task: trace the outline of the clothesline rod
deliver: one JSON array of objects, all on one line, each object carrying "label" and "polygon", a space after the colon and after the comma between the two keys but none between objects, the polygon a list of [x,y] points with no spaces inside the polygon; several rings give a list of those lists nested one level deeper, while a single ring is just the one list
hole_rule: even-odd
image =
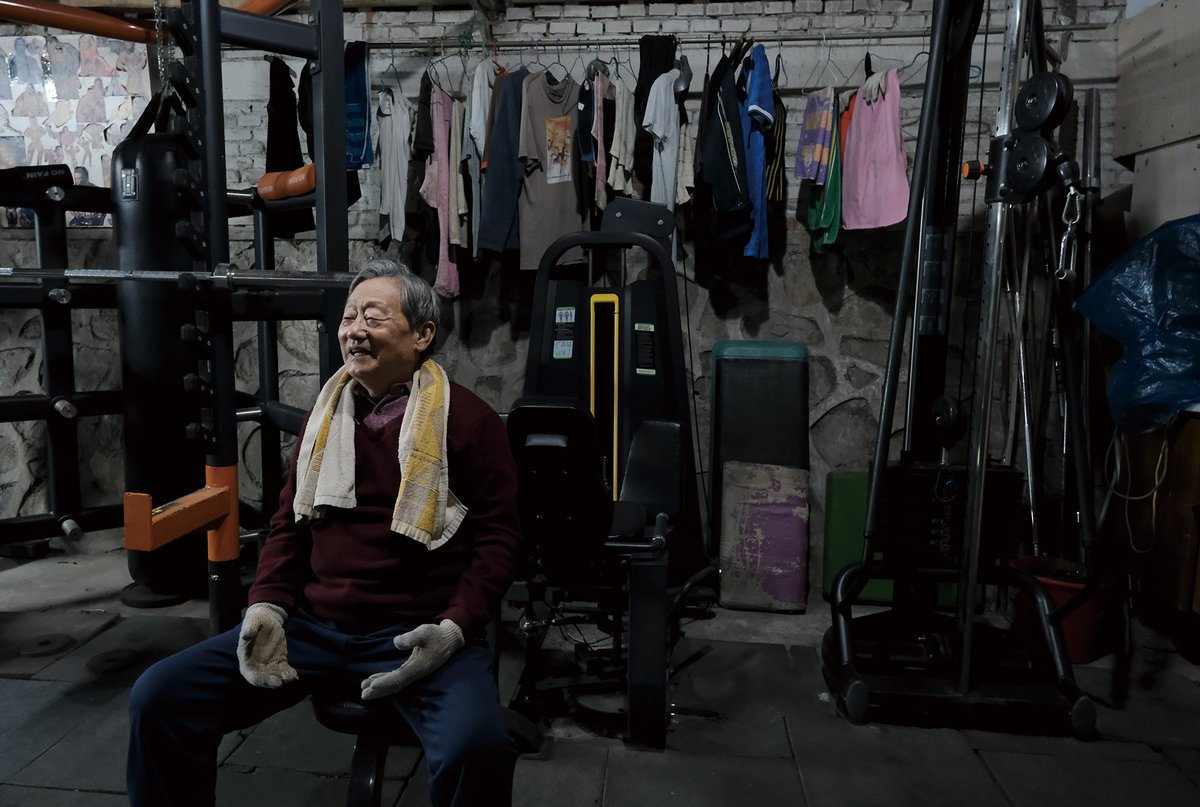
[{"label": "clothesline rod", "polygon": [[[848,32],[775,34],[767,32],[747,32],[746,37],[767,45],[783,43],[845,41],[866,42],[903,39],[924,41],[928,39],[928,31],[915,30],[909,31]],[[589,50],[614,46],[629,46],[637,43],[638,39],[632,35],[604,37],[582,36],[575,38],[512,40],[498,37],[493,41],[498,50],[526,50],[537,47]],[[441,44],[447,45],[458,44],[454,37],[446,39],[432,38],[385,42],[366,42],[370,49],[398,49],[426,51]],[[1043,26],[1046,33],[1077,32],[1106,30],[1109,26],[1101,23],[1073,23]],[[722,35],[676,35],[679,44],[694,46],[719,45]],[[1004,35],[1005,30],[1001,28],[981,28],[976,36]],[[735,43],[741,35],[725,34],[726,42]],[[471,47],[482,47],[485,43],[471,39]]]}]

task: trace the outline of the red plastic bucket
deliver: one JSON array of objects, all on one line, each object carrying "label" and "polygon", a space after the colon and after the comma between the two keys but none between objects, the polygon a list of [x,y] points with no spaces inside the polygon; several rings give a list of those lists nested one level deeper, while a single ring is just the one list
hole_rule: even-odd
[{"label": "red plastic bucket", "polygon": [[[1104,655],[1101,638],[1103,608],[1098,591],[1086,599],[1061,622],[1061,629],[1069,659],[1074,664],[1087,664]],[[1027,556],[1011,560],[1011,567],[1030,573],[1041,582],[1055,607],[1060,607],[1085,588],[1083,566],[1063,559],[1038,556]],[[1039,635],[1036,611],[1025,592],[1019,592],[1015,600],[1015,618],[1018,632]]]}]

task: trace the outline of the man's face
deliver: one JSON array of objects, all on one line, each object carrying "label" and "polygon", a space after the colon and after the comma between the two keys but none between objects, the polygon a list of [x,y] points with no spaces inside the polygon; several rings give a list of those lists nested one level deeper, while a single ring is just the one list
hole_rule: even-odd
[{"label": "man's face", "polygon": [[348,373],[363,386],[373,398],[381,398],[393,384],[410,381],[419,364],[421,352],[429,347],[435,335],[435,325],[429,321],[413,329],[403,313],[399,282],[391,278],[372,278],[359,284],[347,299],[338,335],[343,357]]}]

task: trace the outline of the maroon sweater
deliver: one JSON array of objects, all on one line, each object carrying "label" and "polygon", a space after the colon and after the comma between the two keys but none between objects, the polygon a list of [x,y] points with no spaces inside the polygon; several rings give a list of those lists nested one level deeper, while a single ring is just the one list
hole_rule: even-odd
[{"label": "maroon sweater", "polygon": [[401,476],[397,449],[402,418],[396,417],[376,432],[359,425],[355,431],[356,509],[329,508],[322,520],[298,526],[293,511],[295,473],[290,474],[258,563],[257,578],[249,593],[249,603],[270,602],[290,610],[301,605],[319,618],[370,625],[407,624],[453,620],[468,637],[480,635],[514,577],[520,535],[516,503],[516,470],[502,422],[489,406],[468,389],[452,383],[447,438],[450,488],[469,511],[453,537],[435,551],[389,529]]}]

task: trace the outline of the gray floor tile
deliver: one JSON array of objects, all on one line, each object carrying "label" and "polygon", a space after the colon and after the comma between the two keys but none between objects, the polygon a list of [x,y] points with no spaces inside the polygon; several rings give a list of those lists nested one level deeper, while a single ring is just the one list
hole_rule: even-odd
[{"label": "gray floor tile", "polygon": [[778,714],[784,710],[818,703],[825,688],[820,673],[819,658],[813,648],[733,641],[697,640],[686,638],[679,642],[670,660],[678,671],[673,674],[672,699],[679,706],[714,710],[726,715],[735,715],[764,710]]},{"label": "gray floor tile", "polygon": [[676,713],[672,718],[667,737],[667,749],[684,753],[791,759],[791,751],[783,715],[758,710],[741,714],[713,717]]},{"label": "gray floor tile", "polygon": [[223,766],[218,770],[216,807],[247,807],[251,805],[286,805],[290,807],[345,807],[347,780],[321,776],[314,774],[274,768],[246,768],[235,766]]},{"label": "gray floor tile", "polygon": [[519,759],[514,776],[513,804],[547,807],[599,807],[604,790],[609,745],[595,741],[555,740],[547,759]]},{"label": "gray floor tile", "polygon": [[[119,619],[116,614],[71,610],[73,611],[11,612],[0,613],[0,677],[29,677],[70,653]],[[59,645],[61,640],[61,650],[52,653],[50,644]]]},{"label": "gray floor tile", "polygon": [[89,792],[13,786],[0,786],[0,807],[29,807],[33,805],[40,807],[126,807],[128,800],[124,794]]},{"label": "gray floor tile", "polygon": [[52,680],[76,682],[102,681],[111,685],[130,686],[140,673],[154,662],[206,638],[208,634],[208,620],[183,617],[137,615],[124,618],[66,657],[48,666],[34,677],[40,680]]},{"label": "gray floor tile", "polygon": [[977,751],[999,751],[1045,755],[1076,756],[1104,759],[1155,761],[1159,755],[1146,743],[1103,740],[1083,741],[1070,737],[1031,736],[971,730],[962,732],[969,745]]},{"label": "gray floor tile", "polygon": [[790,759],[791,751],[782,714],[785,708],[801,708],[819,703],[824,686],[820,678],[818,659],[811,649],[756,643],[684,639],[677,647],[671,661],[680,667],[673,676],[670,695],[674,712],[667,739],[668,749],[689,753]]},{"label": "gray floor tile", "polygon": [[[332,731],[317,723],[310,701],[306,701],[272,716],[249,732],[245,740],[227,759],[227,763],[235,766],[284,768],[331,776],[345,776],[349,773],[355,740],[353,736]],[[385,775],[390,778],[404,778],[410,775],[420,755],[420,749],[412,746],[395,746],[389,750]]]},{"label": "gray floor tile", "polygon": [[1186,775],[1193,784],[1200,786],[1200,749],[1167,748],[1163,750],[1163,755]]},{"label": "gray floor tile", "polygon": [[118,690],[83,688],[60,682],[0,679],[0,760],[0,781],[6,781],[49,749],[98,710]]},{"label": "gray floor tile", "polygon": [[1009,807],[985,768],[961,734],[951,729],[925,729],[872,724],[856,726],[837,716],[831,705],[827,714],[787,718],[789,732],[808,803],[814,807],[956,807]]},{"label": "gray floor tile", "polygon": [[35,760],[8,780],[14,784],[94,791],[125,792],[125,772],[129,730],[127,714],[128,692],[122,690],[115,693],[100,707],[90,711],[89,715]]},{"label": "gray floor tile", "polygon": [[[1177,674],[1165,671],[1151,677],[1140,677],[1131,688],[1127,703],[1120,710],[1098,705],[1098,732],[1103,739],[1145,742],[1160,746],[1200,748],[1200,684]],[[1107,671],[1089,668],[1077,671],[1078,684],[1087,692],[1105,692],[1111,676]]]},{"label": "gray floor tile", "polygon": [[603,807],[644,807],[648,805],[688,805],[692,807],[740,807],[747,804],[756,807],[804,807],[808,804],[797,771],[790,760],[719,756],[638,750],[618,746],[610,749],[603,803]]},{"label": "gray floor tile", "polygon": [[1200,803],[1200,790],[1180,772],[1165,761],[1120,760],[983,751],[980,755],[1014,807],[1129,807],[1133,805],[1152,804],[1156,807],[1194,807]]}]

